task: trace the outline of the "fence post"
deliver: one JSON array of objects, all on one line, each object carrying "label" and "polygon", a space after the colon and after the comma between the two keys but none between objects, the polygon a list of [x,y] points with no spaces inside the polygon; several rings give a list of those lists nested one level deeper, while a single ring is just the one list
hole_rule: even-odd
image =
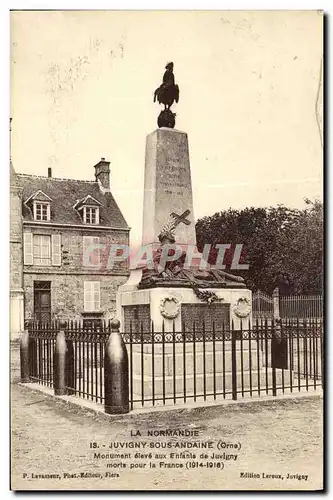
[{"label": "fence post", "polygon": [[273,296],[273,316],[275,320],[280,318],[280,312],[279,293],[279,289],[277,286],[273,291],[272,298]]},{"label": "fence post", "polygon": [[321,321],[320,326],[320,349],[321,361],[320,372],[322,385],[322,389],[324,389],[324,378],[325,374],[324,369],[324,355],[323,348],[324,350],[323,339],[324,334],[323,331],[323,324]]},{"label": "fence post", "polygon": [[[271,351],[271,357],[272,377],[272,395],[275,396],[277,395],[276,384],[276,361],[275,357],[276,353],[276,343],[277,345],[276,333],[275,329],[276,325],[274,323],[272,326]],[[265,333],[267,339],[267,328]]]},{"label": "fence post", "polygon": [[105,413],[112,414],[123,414],[129,412],[129,393],[128,370],[128,356],[126,346],[120,332],[120,323],[118,319],[113,319],[110,324],[111,328],[111,332],[107,342],[105,352],[104,375],[105,399]]},{"label": "fence post", "polygon": [[26,383],[30,382],[29,358],[29,339],[28,324],[29,323],[25,322],[25,328],[20,340],[20,360],[21,382]]},{"label": "fence post", "polygon": [[66,349],[65,370],[65,381],[67,389],[67,393],[68,395],[75,394],[75,375],[74,356],[74,352],[73,341],[71,340],[66,340],[66,344],[67,350]]},{"label": "fence post", "polygon": [[237,376],[236,355],[236,332],[234,329],[234,322],[232,319],[231,340],[231,352],[232,360],[231,358],[232,364],[232,398],[233,400],[237,400]]},{"label": "fence post", "polygon": [[54,391],[55,395],[66,395],[66,353],[67,349],[64,329],[66,325],[64,322],[60,322],[60,330],[57,335],[56,340],[54,362]]}]

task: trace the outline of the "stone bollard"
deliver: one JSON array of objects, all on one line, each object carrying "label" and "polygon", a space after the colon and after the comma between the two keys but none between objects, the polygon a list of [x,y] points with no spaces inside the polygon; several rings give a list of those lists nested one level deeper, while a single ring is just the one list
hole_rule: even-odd
[{"label": "stone bollard", "polygon": [[54,391],[55,395],[66,395],[66,355],[67,349],[64,329],[66,325],[64,322],[60,322],[60,330],[57,335],[56,340],[54,360]]},{"label": "stone bollard", "polygon": [[105,404],[105,413],[112,414],[123,414],[129,412],[129,393],[128,370],[128,356],[126,347],[121,334],[119,331],[120,322],[114,318],[111,323],[111,333],[108,339],[105,351],[104,370]]},{"label": "stone bollard", "polygon": [[21,382],[26,383],[30,382],[29,358],[29,339],[28,324],[26,321],[25,325],[25,329],[23,333],[22,334],[20,341],[20,362],[21,378]]}]

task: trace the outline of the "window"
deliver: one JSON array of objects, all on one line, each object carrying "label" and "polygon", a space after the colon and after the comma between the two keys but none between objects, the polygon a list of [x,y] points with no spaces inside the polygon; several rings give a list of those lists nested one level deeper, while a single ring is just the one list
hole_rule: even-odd
[{"label": "window", "polygon": [[98,312],[100,309],[100,281],[85,281],[84,284],[84,312]]},{"label": "window", "polygon": [[90,195],[87,195],[86,197],[80,200],[77,200],[73,207],[80,215],[84,223],[91,225],[98,225],[100,222],[100,209],[101,203]]},{"label": "window", "polygon": [[84,222],[88,224],[98,224],[99,222],[99,208],[95,207],[84,207],[83,215],[84,217]]},{"label": "window", "polygon": [[33,234],[33,261],[34,265],[44,265],[46,266],[51,265],[51,236],[47,235],[39,235]]},{"label": "window", "polygon": [[34,234],[30,232],[24,232],[24,265],[49,266],[61,266],[62,259],[61,256],[61,234],[56,233],[49,235]]},{"label": "window", "polygon": [[49,221],[50,219],[50,204],[48,203],[44,203],[34,202],[34,219],[40,221]]}]

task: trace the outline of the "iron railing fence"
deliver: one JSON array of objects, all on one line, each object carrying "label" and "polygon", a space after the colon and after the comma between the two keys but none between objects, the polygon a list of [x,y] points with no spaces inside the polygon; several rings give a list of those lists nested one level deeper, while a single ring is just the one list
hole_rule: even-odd
[{"label": "iron railing fence", "polygon": [[74,394],[85,399],[91,400],[101,404],[105,400],[104,387],[104,366],[105,346],[110,333],[109,329],[97,331],[93,329],[89,331],[75,328],[65,330],[65,335],[68,352],[67,359],[72,369],[69,376],[66,381],[66,387],[69,394]]},{"label": "iron railing fence", "polygon": [[298,296],[280,296],[279,306],[280,310],[280,314],[282,318],[323,318],[323,296],[319,295],[310,296],[300,295]]},{"label": "iron railing fence", "polygon": [[293,295],[285,296],[277,294],[277,300],[274,301],[273,297],[264,293],[259,290],[253,293],[252,298],[252,311],[253,319],[270,319],[274,317],[279,317],[283,320],[290,319],[305,319],[316,318],[321,319],[324,315],[324,299],[322,295]]},{"label": "iron railing fence", "polygon": [[153,324],[151,331],[128,332],[123,335],[129,354],[130,398],[131,408],[135,405],[176,403],[211,399],[215,400],[219,397],[237,399],[241,397],[268,394],[275,396],[279,393],[316,389],[323,384],[323,324],[319,321],[307,321],[300,322],[290,321],[277,327],[271,325],[266,321],[257,321],[254,325],[248,324],[246,328],[237,329],[214,326],[213,330],[207,331],[204,323],[200,326],[194,324],[191,332],[185,331],[184,324],[181,332],[176,330],[155,332]]},{"label": "iron railing fence", "polygon": [[[323,386],[323,363],[324,358],[323,322],[319,320],[288,321],[272,326],[268,321],[244,322],[239,329],[222,324],[213,324],[212,330],[207,330],[205,323],[193,323],[190,332],[187,324],[177,331],[174,323],[163,323],[162,331],[155,331],[153,322],[149,331],[144,331],[142,325],[136,323],[130,325],[129,331],[121,333],[127,348],[129,364],[129,399],[131,409],[138,406],[161,405],[224,399],[235,399],[248,396],[276,395],[318,388]],[[83,328],[82,323],[69,322],[64,329],[67,349],[66,360],[66,392],[99,403],[104,403],[104,362],[106,342],[111,332],[110,324],[105,323],[99,328]],[[54,385],[54,366],[56,337],[60,326],[56,324],[51,325],[32,323],[29,328],[29,368],[31,380],[50,387]]]},{"label": "iron railing fence", "polygon": [[[104,399],[104,365],[105,345],[111,331],[110,322],[105,321],[87,326],[84,322],[76,321],[67,321],[63,327],[65,334],[67,350],[66,357],[66,387],[68,394],[75,394],[80,397],[101,403]],[[54,387],[55,350],[57,335],[61,328],[59,320],[49,323],[35,321],[29,323],[29,372],[31,380],[42,385]]]},{"label": "iron railing fence", "polygon": [[59,324],[56,322],[49,323],[43,322],[30,322],[29,331],[29,376],[32,381],[49,387],[53,387],[54,381],[54,357],[56,336],[59,330]]},{"label": "iron railing fence", "polygon": [[258,290],[252,294],[252,313],[254,319],[261,319],[272,318],[274,315],[274,306],[272,297]]}]

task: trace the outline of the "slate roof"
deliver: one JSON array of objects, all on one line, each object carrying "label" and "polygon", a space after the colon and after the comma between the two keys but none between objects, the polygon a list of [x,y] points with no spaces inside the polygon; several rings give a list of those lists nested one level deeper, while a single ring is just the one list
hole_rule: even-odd
[{"label": "slate roof", "polygon": [[52,199],[51,206],[51,223],[57,223],[87,226],[83,221],[79,213],[73,207],[75,203],[90,195],[101,203],[99,221],[99,225],[122,229],[128,229],[128,226],[112,194],[108,192],[102,193],[96,181],[86,181],[80,180],[52,178],[18,173],[17,178],[23,189],[22,200],[22,211],[24,220],[28,221],[33,219],[30,211],[24,203],[27,199],[37,191],[40,190]]}]

